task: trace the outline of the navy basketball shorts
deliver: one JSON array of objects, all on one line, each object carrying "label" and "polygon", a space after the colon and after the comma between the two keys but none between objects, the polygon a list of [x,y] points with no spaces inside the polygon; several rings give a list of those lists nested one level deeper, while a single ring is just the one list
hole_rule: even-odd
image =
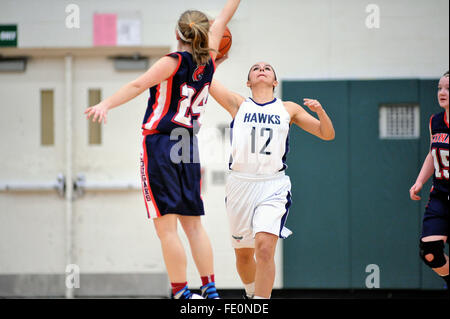
[{"label": "navy basketball shorts", "polygon": [[140,172],[142,187],[148,218],[153,219],[168,214],[177,214],[187,216],[197,216],[204,215],[204,208],[201,196],[201,169],[198,154],[197,138],[191,136],[188,143],[180,148],[180,142],[176,140],[171,140],[169,134],[153,134],[144,136],[143,135],[142,150],[140,158]]},{"label": "navy basketball shorts", "polygon": [[436,235],[441,235],[448,236],[449,232],[449,211],[450,207],[449,202],[449,195],[439,191],[432,189],[425,211],[423,218],[422,227],[422,238],[427,236]]}]

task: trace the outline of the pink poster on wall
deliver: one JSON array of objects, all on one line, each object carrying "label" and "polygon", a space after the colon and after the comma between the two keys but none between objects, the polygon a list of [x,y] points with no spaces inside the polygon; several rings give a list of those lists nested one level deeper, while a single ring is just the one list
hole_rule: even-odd
[{"label": "pink poster on wall", "polygon": [[117,46],[117,14],[94,14],[93,23],[93,46]]}]

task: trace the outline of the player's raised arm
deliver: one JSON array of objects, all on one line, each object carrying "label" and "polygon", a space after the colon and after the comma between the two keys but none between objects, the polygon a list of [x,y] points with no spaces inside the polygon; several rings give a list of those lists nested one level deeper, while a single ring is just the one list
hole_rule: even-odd
[{"label": "player's raised arm", "polygon": [[[240,3],[240,0],[228,0],[220,13],[214,20],[210,28],[209,35],[209,47],[217,51],[221,40],[225,30],[228,23],[231,19],[236,11]],[[218,53],[212,50],[212,58],[215,59]]]},{"label": "player's raised arm", "polygon": [[177,60],[171,57],[165,56],[159,60],[149,68],[149,70],[139,77],[123,86],[111,96],[105,99],[96,105],[86,109],[84,113],[87,114],[87,119],[92,116],[92,120],[106,123],[107,119],[107,112],[113,108],[121,105],[131,100],[149,88],[167,79],[176,70],[178,62]]},{"label": "player's raised arm", "polygon": [[313,99],[309,99],[305,98],[304,103],[310,110],[316,113],[319,119],[317,119],[304,110],[301,106],[293,102],[284,102],[285,107],[293,112],[293,116],[291,118],[291,122],[297,125],[306,131],[324,140],[333,140],[335,137],[335,131],[331,120],[323,108],[319,101]]},{"label": "player's raised arm", "polygon": [[229,90],[222,84],[218,80],[213,79],[209,91],[211,95],[224,109],[228,111],[233,118],[234,118],[240,106],[245,99],[245,98],[238,94]]}]

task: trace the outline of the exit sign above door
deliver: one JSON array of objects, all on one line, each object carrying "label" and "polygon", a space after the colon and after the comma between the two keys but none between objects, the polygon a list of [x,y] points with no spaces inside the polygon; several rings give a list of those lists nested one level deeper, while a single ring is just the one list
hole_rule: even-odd
[{"label": "exit sign above door", "polygon": [[17,25],[0,25],[0,47],[17,47],[17,37],[18,39],[17,32]]}]

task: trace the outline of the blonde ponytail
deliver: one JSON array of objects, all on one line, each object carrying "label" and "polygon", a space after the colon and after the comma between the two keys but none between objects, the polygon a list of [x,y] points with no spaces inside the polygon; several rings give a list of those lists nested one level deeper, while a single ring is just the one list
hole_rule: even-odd
[{"label": "blonde ponytail", "polygon": [[193,10],[187,10],[180,17],[177,24],[177,33],[183,42],[191,44],[193,53],[194,62],[198,65],[203,65],[207,63],[210,58],[209,37],[209,21],[206,15],[199,11]]}]

